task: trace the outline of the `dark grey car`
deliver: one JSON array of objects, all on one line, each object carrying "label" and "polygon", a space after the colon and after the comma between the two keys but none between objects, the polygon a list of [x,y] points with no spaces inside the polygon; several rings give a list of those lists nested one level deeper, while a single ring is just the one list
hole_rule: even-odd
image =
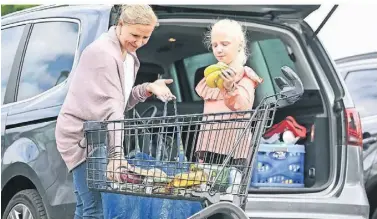
[{"label": "dark grey car", "polygon": [[349,91],[358,110],[360,112],[363,132],[363,152],[364,180],[370,206],[370,213],[373,214],[373,219],[377,219],[377,141],[377,52],[370,53],[347,57],[337,60],[336,61],[338,71],[344,79]]},{"label": "dark grey car", "polygon": [[[220,18],[230,18],[242,21],[246,29],[251,53],[247,63],[265,80],[256,90],[254,106],[258,105],[264,96],[279,93],[279,88],[274,82],[273,78],[282,76],[281,68],[286,65],[296,72],[304,85],[304,94],[296,104],[277,110],[275,124],[288,116],[293,116],[299,123],[307,128],[306,138],[301,141],[305,146],[304,188],[250,187],[245,211],[250,218],[368,218],[369,206],[363,183],[362,156],[362,136],[358,114],[347,93],[347,89],[317,37],[315,32],[305,23],[304,18],[317,9],[319,5],[265,5],[217,6],[180,5],[174,6],[153,6],[159,18],[160,26],[154,32],[148,44],[137,52],[142,63],[135,84],[154,80],[158,78],[173,78],[175,82],[170,87],[177,97],[179,114],[203,113],[203,102],[193,89],[203,76],[203,69],[215,61],[213,55],[203,44],[203,34],[211,23]],[[117,17],[117,7],[106,5],[60,5],[39,7],[2,17],[2,82],[1,131],[2,163],[1,168],[2,218],[20,215],[26,217],[30,214],[35,218],[72,218],[75,202],[71,175],[57,150],[54,136],[56,120],[69,86],[70,78],[83,50],[111,26]],[[152,98],[135,108],[141,113],[153,104],[158,108],[157,117],[163,111],[162,103]]]}]

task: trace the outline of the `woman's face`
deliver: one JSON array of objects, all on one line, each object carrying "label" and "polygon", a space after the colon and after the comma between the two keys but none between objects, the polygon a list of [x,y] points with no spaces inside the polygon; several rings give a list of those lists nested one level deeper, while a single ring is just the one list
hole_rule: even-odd
[{"label": "woman's face", "polygon": [[240,43],[237,37],[236,37],[225,30],[220,28],[215,28],[217,29],[212,29],[211,38],[211,44],[213,52],[214,55],[219,62],[223,62],[226,64],[230,64],[236,57],[240,49]]},{"label": "woman's face", "polygon": [[155,25],[154,24],[150,25],[134,24],[124,24],[120,23],[117,28],[119,28],[121,34],[118,35],[119,40],[122,46],[122,48],[129,52],[134,52],[146,44],[150,38],[155,27]]}]

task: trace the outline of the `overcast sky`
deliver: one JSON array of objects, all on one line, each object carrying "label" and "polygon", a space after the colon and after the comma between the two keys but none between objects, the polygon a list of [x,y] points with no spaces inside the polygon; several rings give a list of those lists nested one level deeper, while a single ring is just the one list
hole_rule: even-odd
[{"label": "overcast sky", "polygon": [[[319,37],[332,58],[337,59],[343,57],[372,51],[377,52],[377,27],[376,23],[377,17],[377,3],[366,3],[362,4],[352,3],[340,3],[339,6],[332,16],[328,21],[319,34]],[[308,22],[314,30],[318,27],[320,23],[331,9],[333,5],[331,4],[322,4],[321,7],[306,18],[306,22]]]}]

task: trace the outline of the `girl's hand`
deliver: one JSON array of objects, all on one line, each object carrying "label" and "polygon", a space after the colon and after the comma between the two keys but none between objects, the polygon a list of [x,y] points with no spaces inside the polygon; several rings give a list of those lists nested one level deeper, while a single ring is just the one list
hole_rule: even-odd
[{"label": "girl's hand", "polygon": [[146,89],[147,89],[147,91],[154,94],[159,99],[164,102],[172,100],[176,98],[171,92],[169,88],[165,85],[173,83],[173,80],[171,79],[159,79],[154,82],[149,84]]},{"label": "girl's hand", "polygon": [[228,91],[233,90],[235,85],[235,80],[237,75],[233,69],[229,68],[226,69],[221,72],[223,73],[219,76],[224,80],[223,84],[224,88]]}]

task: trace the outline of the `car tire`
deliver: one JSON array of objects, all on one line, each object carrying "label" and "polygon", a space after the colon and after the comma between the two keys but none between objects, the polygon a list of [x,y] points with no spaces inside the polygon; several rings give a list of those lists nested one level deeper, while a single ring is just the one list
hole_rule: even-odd
[{"label": "car tire", "polygon": [[[26,214],[31,214],[33,218],[34,219],[47,219],[47,216],[45,208],[41,197],[35,189],[26,189],[28,190],[23,190],[15,194],[10,201],[7,206],[5,210],[3,215],[3,219],[13,218],[11,217],[13,216],[25,213]],[[19,217],[20,218],[25,218],[23,214],[22,216],[24,217]],[[13,217],[14,218],[19,218],[17,217]]]}]

